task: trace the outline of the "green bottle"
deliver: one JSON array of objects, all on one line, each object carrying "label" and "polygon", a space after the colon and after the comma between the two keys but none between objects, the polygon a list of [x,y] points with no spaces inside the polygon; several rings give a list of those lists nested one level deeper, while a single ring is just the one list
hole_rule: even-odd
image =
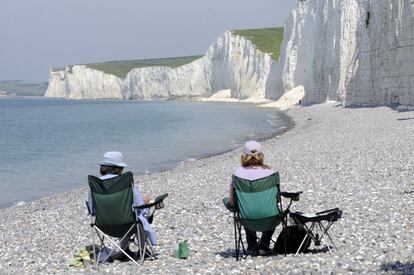
[{"label": "green bottle", "polygon": [[178,258],[183,259],[184,259],[188,258],[189,254],[189,248],[187,240],[184,241],[179,243],[178,254]]}]

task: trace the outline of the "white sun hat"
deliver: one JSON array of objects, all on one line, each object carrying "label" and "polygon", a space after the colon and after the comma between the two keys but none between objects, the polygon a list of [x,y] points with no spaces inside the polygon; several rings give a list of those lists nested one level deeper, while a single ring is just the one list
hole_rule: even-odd
[{"label": "white sun hat", "polygon": [[101,165],[111,166],[122,167],[127,167],[127,164],[123,162],[123,156],[121,152],[113,151],[108,151],[110,152],[106,152],[103,156],[103,159],[98,163]]},{"label": "white sun hat", "polygon": [[247,141],[244,146],[243,151],[246,155],[258,155],[256,154],[261,153],[261,145],[257,141],[251,140],[252,141]]}]

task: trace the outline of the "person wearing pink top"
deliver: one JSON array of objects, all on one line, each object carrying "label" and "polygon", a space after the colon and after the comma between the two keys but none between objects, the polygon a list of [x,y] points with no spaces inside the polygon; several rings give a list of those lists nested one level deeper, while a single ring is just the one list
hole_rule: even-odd
[{"label": "person wearing pink top", "polygon": [[[261,149],[261,145],[256,141],[249,141],[245,143],[241,157],[241,167],[237,168],[234,174],[236,177],[252,181],[255,180],[267,177],[275,173],[268,165],[264,164],[264,155]],[[262,233],[261,242],[265,245],[259,246],[258,251],[253,251],[253,248],[257,247],[257,238],[256,232],[251,231],[245,228],[247,242],[248,246],[247,250],[248,254],[253,255],[253,256],[258,254],[264,256],[271,254],[269,248],[271,238],[275,230],[276,229]],[[230,205],[234,207],[235,206],[234,195],[234,184],[232,181],[230,188],[230,195],[229,197]]]}]

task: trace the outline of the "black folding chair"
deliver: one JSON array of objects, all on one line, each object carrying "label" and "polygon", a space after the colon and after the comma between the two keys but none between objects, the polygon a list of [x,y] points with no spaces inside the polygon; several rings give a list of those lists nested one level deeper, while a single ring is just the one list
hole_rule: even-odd
[{"label": "black folding chair", "polygon": [[301,227],[306,231],[306,235],[302,241],[300,246],[296,253],[297,255],[306,241],[304,240],[311,238],[313,241],[315,246],[320,246],[322,240],[327,247],[329,252],[331,253],[331,249],[325,237],[326,235],[330,242],[336,250],[337,249],[331,237],[328,232],[333,223],[342,217],[342,211],[338,208],[331,209],[311,214],[307,214],[300,212],[293,212],[288,215],[293,219],[295,224]]}]

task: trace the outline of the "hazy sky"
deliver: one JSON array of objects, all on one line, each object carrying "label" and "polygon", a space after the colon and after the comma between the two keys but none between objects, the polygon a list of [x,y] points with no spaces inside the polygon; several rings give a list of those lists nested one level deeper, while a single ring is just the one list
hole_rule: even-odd
[{"label": "hazy sky", "polygon": [[131,0],[0,0],[0,80],[18,79],[36,81],[48,81],[49,67],[58,67],[68,64],[90,63],[113,60],[136,59],[204,54],[210,44],[226,30],[283,26],[290,11],[296,4],[298,0]]}]

